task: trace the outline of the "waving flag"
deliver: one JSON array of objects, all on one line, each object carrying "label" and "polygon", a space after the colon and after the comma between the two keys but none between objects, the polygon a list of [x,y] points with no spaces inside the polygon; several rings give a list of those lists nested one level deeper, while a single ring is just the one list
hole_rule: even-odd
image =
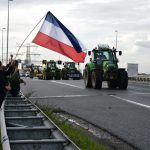
[{"label": "waving flag", "polygon": [[49,49],[55,51],[64,55],[70,58],[76,62],[84,62],[85,56],[86,58],[85,48],[83,44],[64,26],[51,12],[48,12],[44,21],[39,31],[33,41],[36,44]]}]

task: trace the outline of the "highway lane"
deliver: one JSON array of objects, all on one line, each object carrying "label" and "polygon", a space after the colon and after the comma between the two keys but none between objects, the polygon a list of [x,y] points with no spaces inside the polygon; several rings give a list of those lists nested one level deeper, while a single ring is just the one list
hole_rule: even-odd
[{"label": "highway lane", "polygon": [[102,90],[86,89],[85,90],[83,80],[75,81],[76,80],[62,81],[64,80],[58,81],[45,81],[33,79],[27,79],[27,87],[22,86],[22,90],[24,94],[29,93],[27,92],[33,91],[32,97],[33,97],[32,101],[37,101],[42,104],[48,105],[52,105],[60,108],[70,113],[78,116],[102,128],[106,129],[116,135],[143,150],[149,150],[150,144],[150,100],[150,85],[146,84],[129,83],[129,86],[127,90],[112,90],[108,89],[106,84],[104,82]]}]

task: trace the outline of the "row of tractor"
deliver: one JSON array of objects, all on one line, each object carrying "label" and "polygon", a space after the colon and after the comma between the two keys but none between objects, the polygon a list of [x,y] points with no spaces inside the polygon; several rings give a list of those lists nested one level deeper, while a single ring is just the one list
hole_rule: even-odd
[{"label": "row of tractor", "polygon": [[30,67],[32,68],[30,72],[31,76],[34,77],[38,77],[39,79],[48,80],[61,80],[59,79],[65,80],[69,80],[70,78],[74,80],[78,80],[81,79],[81,75],[82,76],[79,70],[77,69],[76,64],[75,62],[64,62],[63,65],[64,67],[61,69],[57,66],[62,64],[62,61],[56,61],[52,60],[48,61],[47,60],[43,60],[42,62],[42,66],[34,66]]},{"label": "row of tractor", "polygon": [[[91,51],[88,51],[88,55],[90,56],[90,62],[86,63],[85,67],[83,71],[83,77],[86,89],[87,88],[101,89],[102,87],[102,82],[105,81],[107,82],[109,88],[113,88],[126,89],[128,85],[128,75],[125,69],[126,68],[120,68],[118,67],[118,63],[119,61],[117,57],[117,53],[122,56],[122,51],[118,51],[114,48],[109,48],[109,46],[103,45],[99,45]],[[32,68],[34,76],[39,77],[37,78],[47,80],[51,80],[53,79],[58,80],[62,79],[63,80],[67,80],[70,78],[77,80],[81,79],[82,76],[80,71],[77,69],[76,64],[75,62],[67,62],[63,63],[64,67],[60,70],[57,66],[57,64],[62,64],[62,60],[57,62],[52,60],[49,61],[43,60],[41,69],[37,66],[33,66]]]}]

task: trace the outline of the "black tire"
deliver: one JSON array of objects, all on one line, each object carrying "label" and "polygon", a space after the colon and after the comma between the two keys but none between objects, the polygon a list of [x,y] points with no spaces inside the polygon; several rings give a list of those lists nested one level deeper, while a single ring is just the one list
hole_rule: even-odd
[{"label": "black tire", "polygon": [[65,80],[64,75],[64,73],[62,73],[62,80]]},{"label": "black tire", "polygon": [[80,80],[80,77],[74,77],[73,80]]},{"label": "black tire", "polygon": [[90,72],[88,71],[88,67],[86,66],[84,70],[83,76],[86,89],[87,88],[91,88],[92,87],[91,76]]},{"label": "black tire", "polygon": [[119,89],[127,89],[128,83],[128,75],[126,71],[124,69],[123,71],[119,71],[119,80],[118,85]]},{"label": "black tire", "polygon": [[95,89],[101,89],[102,87],[102,76],[100,71],[98,70],[94,70],[92,73],[91,79],[92,81],[92,87]]},{"label": "black tire", "polygon": [[69,80],[69,76],[66,74],[64,78],[64,80]]},{"label": "black tire", "polygon": [[46,76],[46,80],[53,80],[53,76]]},{"label": "black tire", "polygon": [[114,81],[107,81],[108,88],[113,89],[117,88],[118,84],[117,80],[112,80]]},{"label": "black tire", "polygon": [[56,80],[60,80],[60,76],[56,76],[55,79]]},{"label": "black tire", "polygon": [[61,73],[60,72],[56,72],[55,80],[60,80],[61,78]]},{"label": "black tire", "polygon": [[62,80],[69,80],[69,78],[66,72],[63,72],[62,75]]}]

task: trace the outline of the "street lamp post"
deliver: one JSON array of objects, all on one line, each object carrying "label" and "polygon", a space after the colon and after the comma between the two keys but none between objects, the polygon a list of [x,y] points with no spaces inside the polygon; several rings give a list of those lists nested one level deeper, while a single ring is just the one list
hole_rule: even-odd
[{"label": "street lamp post", "polygon": [[3,30],[7,29],[6,28],[2,28],[2,65],[3,63]]},{"label": "street lamp post", "polygon": [[9,42],[9,1],[14,1],[12,0],[8,0],[8,12],[7,25],[7,45],[6,58],[6,65],[8,62],[8,56]]},{"label": "street lamp post", "polygon": [[117,43],[118,45],[117,40],[118,32],[119,31],[115,30],[116,36],[116,51],[117,49]]}]

